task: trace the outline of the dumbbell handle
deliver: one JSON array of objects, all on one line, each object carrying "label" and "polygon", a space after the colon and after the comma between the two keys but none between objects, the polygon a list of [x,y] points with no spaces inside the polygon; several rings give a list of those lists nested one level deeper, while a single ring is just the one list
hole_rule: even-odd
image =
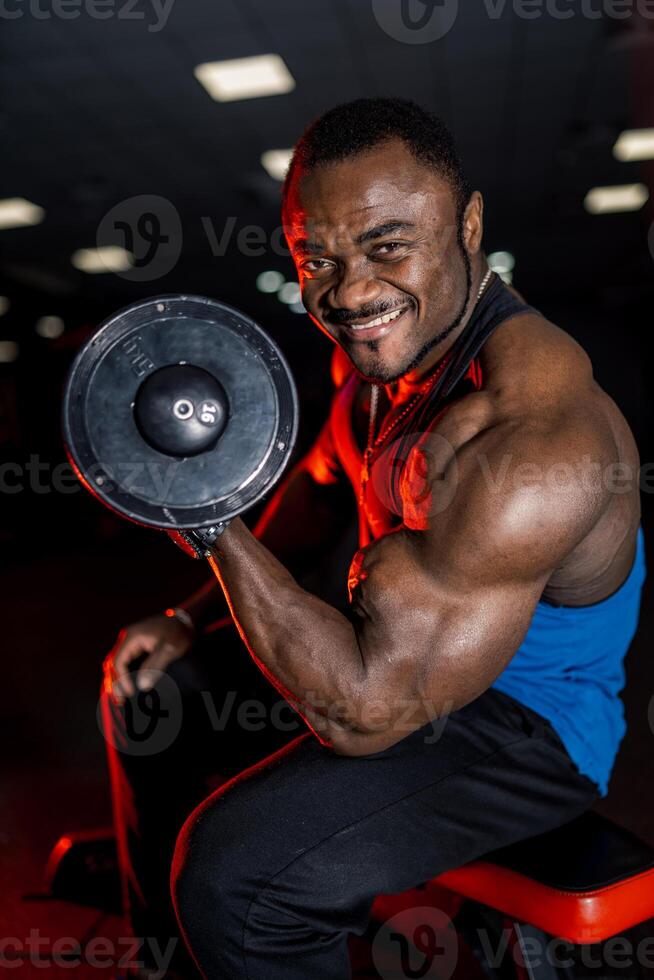
[{"label": "dumbbell handle", "polygon": [[202,558],[209,557],[211,546],[229,525],[229,521],[218,523],[209,527],[190,530],[184,529],[166,532],[171,539],[179,547],[188,555],[193,558]]}]

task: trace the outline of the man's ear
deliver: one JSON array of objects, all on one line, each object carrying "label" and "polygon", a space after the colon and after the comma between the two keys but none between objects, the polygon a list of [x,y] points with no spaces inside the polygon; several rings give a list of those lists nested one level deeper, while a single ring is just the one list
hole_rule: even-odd
[{"label": "man's ear", "polygon": [[469,255],[475,255],[480,249],[483,236],[483,199],[480,192],[474,190],[469,200],[464,213],[463,224],[463,240]]}]

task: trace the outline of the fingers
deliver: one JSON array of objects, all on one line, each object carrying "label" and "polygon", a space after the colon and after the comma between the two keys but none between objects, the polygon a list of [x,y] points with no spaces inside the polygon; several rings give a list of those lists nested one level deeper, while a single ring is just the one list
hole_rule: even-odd
[{"label": "fingers", "polygon": [[[104,689],[119,706],[128,697],[133,697],[139,690],[148,691],[155,685],[160,675],[172,661],[185,654],[192,644],[194,630],[162,614],[143,621],[121,630],[114,646],[104,661]],[[136,673],[129,669],[133,662],[144,655],[148,654]]]},{"label": "fingers", "polygon": [[134,686],[129,671],[124,671],[121,675],[112,669],[109,674],[109,686],[110,692],[114,700],[117,705],[122,705],[125,699],[134,695],[135,691]]},{"label": "fingers", "polygon": [[126,697],[131,697],[136,693],[132,675],[129,669],[129,664],[149,649],[154,641],[143,635],[130,635],[128,629],[122,629],[119,634],[116,643],[105,659],[103,666],[104,672],[104,688],[113,698],[117,704],[122,704]]},{"label": "fingers", "polygon": [[157,682],[161,674],[173,659],[177,656],[177,652],[171,644],[162,641],[155,649],[145,660],[139,669],[136,675],[136,686],[141,691],[146,691],[151,689]]}]

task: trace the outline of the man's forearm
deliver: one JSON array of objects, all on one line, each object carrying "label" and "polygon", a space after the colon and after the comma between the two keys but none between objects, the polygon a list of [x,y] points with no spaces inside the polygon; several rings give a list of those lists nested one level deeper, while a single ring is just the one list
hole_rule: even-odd
[{"label": "man's forearm", "polygon": [[267,677],[300,712],[320,737],[336,745],[349,731],[356,730],[356,705],[361,702],[367,682],[366,666],[363,660],[356,632],[351,622],[334,608],[302,589],[288,571],[240,520],[236,519],[217,541],[210,561],[227,598],[234,619],[251,654]]},{"label": "man's forearm", "polygon": [[301,588],[286,569],[238,518],[217,540],[209,560],[228,600],[235,623],[258,666],[289,702],[293,704],[322,741],[345,755],[369,755],[391,746],[411,732],[446,716],[479,695],[493,680],[494,665],[489,666],[486,655],[478,656],[478,638],[467,609],[460,620],[461,603],[436,613],[431,575],[413,568],[410,593],[397,585],[407,578],[406,556],[412,540],[410,532],[398,530],[357,554],[350,568],[351,618]]},{"label": "man's forearm", "polygon": [[202,626],[222,615],[227,616],[229,612],[221,587],[213,576],[197,590],[177,605],[188,612],[196,627]]}]

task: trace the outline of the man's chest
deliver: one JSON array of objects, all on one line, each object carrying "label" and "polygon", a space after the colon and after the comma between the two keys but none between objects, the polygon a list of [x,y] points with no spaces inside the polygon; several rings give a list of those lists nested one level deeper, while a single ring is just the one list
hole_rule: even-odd
[{"label": "man's chest", "polygon": [[384,389],[380,389],[377,404],[371,413],[371,386],[352,376],[339,392],[333,404],[331,421],[334,441],[340,464],[351,483],[359,509],[362,527],[368,529],[370,539],[376,538],[403,524],[416,530],[425,528],[431,515],[442,511],[451,501],[456,488],[451,474],[456,468],[455,458],[465,427],[458,424],[461,390],[456,398],[440,404],[437,400],[424,412],[425,400],[421,392],[395,403]]}]

